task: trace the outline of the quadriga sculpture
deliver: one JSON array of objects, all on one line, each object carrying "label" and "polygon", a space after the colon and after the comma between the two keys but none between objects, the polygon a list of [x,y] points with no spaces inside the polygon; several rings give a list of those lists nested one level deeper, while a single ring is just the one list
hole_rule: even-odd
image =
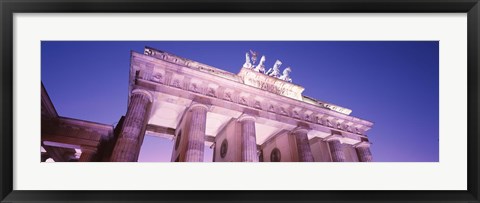
[{"label": "quadriga sculpture", "polygon": [[284,68],[283,75],[279,77],[279,79],[292,83],[292,80],[289,75],[291,71],[291,68],[289,67],[288,66],[285,70]]},{"label": "quadriga sculpture", "polygon": [[250,57],[248,52],[246,52],[245,57],[245,62],[243,66],[245,68],[249,68],[249,69],[253,68],[253,66],[251,62]]},{"label": "quadriga sculpture", "polygon": [[264,64],[266,59],[265,56],[262,56],[259,63],[255,68],[254,70],[261,73],[265,73],[265,68]]}]

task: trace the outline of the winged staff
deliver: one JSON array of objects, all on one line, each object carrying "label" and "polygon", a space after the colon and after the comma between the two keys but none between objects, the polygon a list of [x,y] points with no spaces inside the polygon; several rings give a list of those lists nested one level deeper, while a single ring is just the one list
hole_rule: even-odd
[{"label": "winged staff", "polygon": [[265,64],[266,58],[263,54],[258,64],[255,64],[257,59],[257,52],[250,50],[250,51],[245,53],[245,62],[243,66],[243,68],[252,69],[257,72],[259,72],[267,75],[273,77],[286,81],[291,83],[292,81],[291,77],[289,76],[291,72],[291,68],[289,67],[285,68],[282,73],[281,75],[280,71],[280,67],[282,64],[281,60],[276,60],[276,61],[272,68],[268,69],[268,71],[265,71]]}]

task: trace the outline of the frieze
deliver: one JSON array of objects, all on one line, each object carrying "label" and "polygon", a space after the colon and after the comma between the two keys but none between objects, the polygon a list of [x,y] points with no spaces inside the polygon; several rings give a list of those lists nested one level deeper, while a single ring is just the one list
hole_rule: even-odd
[{"label": "frieze", "polygon": [[233,100],[231,92],[226,92],[225,95],[225,99],[229,101],[233,101]]},{"label": "frieze", "polygon": [[270,105],[269,107],[269,111],[274,112],[275,112],[275,109],[273,105]]},{"label": "frieze", "polygon": [[226,91],[225,94],[224,99],[228,100],[229,101],[233,101],[232,96],[232,92],[228,91]]},{"label": "frieze", "polygon": [[260,101],[256,100],[254,106],[254,108],[261,109],[262,109],[261,106],[261,105]]},{"label": "frieze", "polygon": [[[337,129],[348,132],[359,134],[361,135],[361,131],[357,127],[353,132],[351,125],[343,124],[344,120],[339,119],[337,120],[333,117],[323,114],[318,114],[317,113],[315,117],[313,111],[301,108],[284,105],[279,106],[278,110],[275,108],[276,104],[271,103],[267,105],[265,110],[283,115],[292,117],[297,119],[306,121],[328,127]],[[204,82],[199,80],[176,76],[174,77],[172,86],[180,88],[180,83],[183,83],[184,85],[183,89],[189,91],[206,95],[212,97],[216,97],[216,93],[219,86],[216,84],[210,84],[204,88],[203,87]],[[223,91],[224,95],[221,99],[262,110],[262,103],[263,99],[259,97],[255,97],[247,93],[238,94],[238,101],[234,100],[235,91],[231,89],[224,89]],[[205,92],[201,89],[209,89],[205,91]],[[313,116],[315,119],[311,120]]]},{"label": "frieze", "polygon": [[248,105],[247,102],[246,98],[243,96],[240,98],[240,103],[244,105]]},{"label": "frieze", "polygon": [[305,113],[304,116],[304,120],[311,122],[312,122],[312,119],[310,118],[312,118],[310,113]]},{"label": "frieze", "polygon": [[157,82],[163,84],[165,81],[165,72],[163,70],[155,69],[153,72],[151,79],[152,81]]},{"label": "frieze", "polygon": [[196,83],[192,83],[190,86],[190,90],[194,92],[198,92],[197,93],[199,92],[199,88],[197,84]]},{"label": "frieze", "polygon": [[191,83],[190,79],[192,78],[186,77],[185,78],[179,79],[180,83],[180,88],[188,91],[192,91],[194,89],[191,87]]},{"label": "frieze", "polygon": [[165,71],[164,82],[164,84],[168,84],[169,86],[171,84],[172,76],[173,74],[171,72],[167,71]]},{"label": "frieze", "polygon": [[159,74],[155,74],[152,79],[152,80],[156,82],[163,83],[163,75],[161,73],[157,73]]},{"label": "frieze", "polygon": [[294,110],[293,113],[293,117],[295,118],[299,118],[299,115],[298,111]]},{"label": "frieze", "polygon": [[214,88],[210,87],[209,87],[207,92],[207,96],[216,97],[215,91]]},{"label": "frieze", "polygon": [[173,84],[172,82],[172,86],[179,88],[180,86],[180,81],[178,79],[174,79]]}]

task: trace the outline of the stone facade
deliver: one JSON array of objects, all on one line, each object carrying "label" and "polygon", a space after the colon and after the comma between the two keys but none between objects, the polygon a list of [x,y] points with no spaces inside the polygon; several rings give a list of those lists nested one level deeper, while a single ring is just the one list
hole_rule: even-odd
[{"label": "stone facade", "polygon": [[[133,162],[137,161],[145,134],[167,138],[174,140],[171,161],[184,162],[203,162],[205,146],[214,146],[214,161],[223,162],[267,162],[271,161],[292,162],[334,162],[357,161],[368,162],[373,160],[366,132],[372,127],[373,123],[350,115],[352,110],[302,95],[304,88],[287,80],[270,76],[250,68],[240,68],[238,75],[217,68],[147,47],[143,53],[132,52],[129,85],[129,103],[126,114],[115,128],[103,125],[104,130],[84,133],[89,138],[80,141],[68,139],[71,135],[68,133],[71,126],[58,124],[59,118],[44,89],[42,93],[42,146],[45,145],[42,160],[49,154],[57,157],[54,161],[94,161]],[[83,128],[93,128],[84,126],[80,128],[72,128],[76,135],[82,136]]]}]

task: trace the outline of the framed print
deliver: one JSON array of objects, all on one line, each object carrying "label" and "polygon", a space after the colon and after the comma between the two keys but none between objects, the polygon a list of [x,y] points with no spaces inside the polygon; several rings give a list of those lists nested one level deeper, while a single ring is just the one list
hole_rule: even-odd
[{"label": "framed print", "polygon": [[202,201],[290,201],[358,202],[383,201],[433,201],[478,202],[478,58],[478,1],[422,1],[404,2],[340,1],[286,1],[231,2],[211,1],[147,1],[143,2],[119,1],[68,2],[60,1],[2,1],[2,39],[1,196],[2,202],[80,201],[91,202],[114,201]]}]

